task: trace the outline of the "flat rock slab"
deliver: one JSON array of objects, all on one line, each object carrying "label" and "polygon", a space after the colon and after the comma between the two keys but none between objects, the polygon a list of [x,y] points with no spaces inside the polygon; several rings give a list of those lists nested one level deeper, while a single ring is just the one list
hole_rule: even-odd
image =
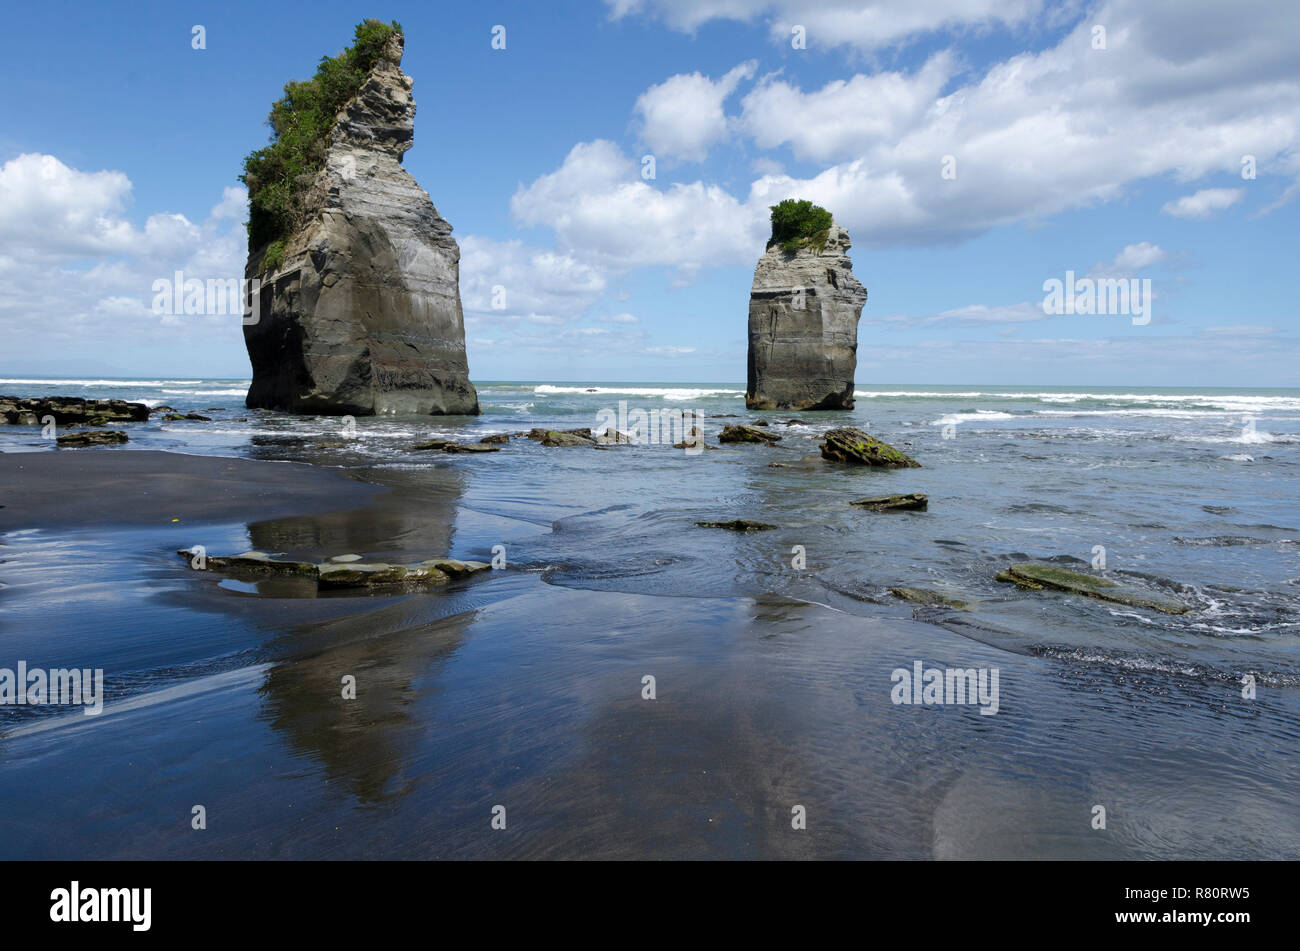
[{"label": "flat rock slab", "polygon": [[821,447],[822,457],[828,460],[850,464],[881,467],[920,467],[919,463],[899,450],[860,430],[852,428],[838,428],[825,433]]},{"label": "flat rock slab", "polygon": [[851,501],[851,505],[875,511],[924,510],[928,508],[928,498],[924,494],[912,493],[865,498]]},{"label": "flat rock slab", "polygon": [[189,563],[191,568],[246,576],[253,575],[302,578],[316,581],[319,589],[415,587],[445,584],[454,578],[464,577],[490,570],[490,565],[480,562],[443,558],[402,565],[389,563],[360,561],[358,555],[340,555],[323,563],[303,562],[277,558],[264,552],[251,551],[232,556],[206,556],[200,563],[191,549],[180,549],[177,553]]},{"label": "flat rock slab", "polygon": [[1185,602],[1144,588],[1120,584],[1109,579],[1064,569],[1053,565],[1026,563],[1011,565],[997,576],[999,580],[1011,582],[1030,589],[1035,585],[1131,606],[1151,609],[1170,614],[1184,614],[1192,608]]}]

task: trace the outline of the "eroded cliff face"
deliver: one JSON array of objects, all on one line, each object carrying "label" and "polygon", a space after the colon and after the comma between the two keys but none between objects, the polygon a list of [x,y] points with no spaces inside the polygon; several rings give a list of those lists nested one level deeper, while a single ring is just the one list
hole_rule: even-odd
[{"label": "eroded cliff face", "polygon": [[852,409],[857,342],[857,325],[867,297],[866,289],[855,279],[847,253],[850,243],[848,232],[832,224],[822,251],[806,247],[790,255],[774,243],[758,261],[752,286],[749,310],[748,374],[746,404],[750,409],[781,410]]},{"label": "eroded cliff face", "polygon": [[459,247],[427,194],[399,162],[412,143],[415,111],[411,79],[400,68],[404,38],[395,33],[359,91],[340,113],[331,134],[325,164],[308,191],[306,223],[286,241],[283,265],[261,274],[265,248],[251,254],[245,277],[263,280],[257,320],[243,329],[254,374],[246,405],[302,413],[341,414],[478,414],[477,392],[469,381],[459,287]]}]

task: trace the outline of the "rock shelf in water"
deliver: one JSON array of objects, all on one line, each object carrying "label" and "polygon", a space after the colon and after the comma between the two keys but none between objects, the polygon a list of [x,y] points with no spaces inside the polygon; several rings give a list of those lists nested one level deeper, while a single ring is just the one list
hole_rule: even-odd
[{"label": "rock shelf in water", "polygon": [[320,589],[355,588],[378,588],[400,586],[414,587],[444,584],[454,579],[490,570],[491,566],[485,563],[444,558],[403,565],[378,562],[365,562],[352,555],[336,556],[325,563],[303,562],[275,558],[263,552],[252,551],[232,556],[205,556],[203,568],[196,568],[195,552],[183,548],[177,552],[192,568],[244,576],[265,576],[295,578],[315,581]]},{"label": "rock shelf in water", "polygon": [[1190,605],[1177,599],[1146,589],[1118,583],[1107,578],[1076,572],[1046,564],[1020,563],[1011,566],[997,575],[997,580],[1015,584],[1030,591],[1048,588],[1131,606],[1151,609],[1170,614],[1182,614],[1190,611]]}]

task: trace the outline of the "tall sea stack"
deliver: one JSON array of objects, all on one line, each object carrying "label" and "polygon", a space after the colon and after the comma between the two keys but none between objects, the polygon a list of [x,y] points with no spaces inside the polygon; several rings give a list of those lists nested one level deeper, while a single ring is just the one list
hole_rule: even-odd
[{"label": "tall sea stack", "polygon": [[826,215],[830,226],[810,238],[781,240],[775,226],[773,240],[757,264],[750,297],[746,407],[761,410],[836,410],[853,408],[858,322],[867,297],[866,289],[854,277],[847,251],[851,244],[847,231],[835,225]]},{"label": "tall sea stack", "polygon": [[404,40],[399,28],[384,40],[359,89],[338,112],[323,147],[323,164],[312,178],[298,177],[304,191],[295,199],[288,233],[251,250],[245,277],[262,281],[257,320],[243,328],[253,373],[247,406],[317,414],[478,414],[477,391],[469,381],[459,286],[459,250],[450,225],[438,213],[428,195],[399,163],[412,144],[415,110],[411,78],[400,69]]}]

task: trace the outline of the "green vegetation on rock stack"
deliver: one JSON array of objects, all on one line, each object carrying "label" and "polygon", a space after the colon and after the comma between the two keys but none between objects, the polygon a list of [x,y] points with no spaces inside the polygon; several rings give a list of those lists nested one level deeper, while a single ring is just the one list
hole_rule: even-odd
[{"label": "green vegetation on rock stack", "polygon": [[811,247],[819,252],[824,248],[833,219],[829,211],[806,200],[787,199],[771,207],[772,235],[766,247],[779,243],[784,251],[793,253],[805,247]]},{"label": "green vegetation on rock stack", "polygon": [[272,129],[271,144],[246,156],[240,181],[248,187],[250,214],[248,227],[250,253],[270,244],[276,245],[264,258],[265,266],[276,266],[283,261],[285,239],[301,224],[302,199],[325,160],[329,135],[339,111],[359,90],[392,34],[401,32],[401,25],[369,19],[356,26],[354,44],[335,57],[322,57],[315,76],[308,81],[291,81],[284,86],[284,95],[272,105],[268,123]]}]

